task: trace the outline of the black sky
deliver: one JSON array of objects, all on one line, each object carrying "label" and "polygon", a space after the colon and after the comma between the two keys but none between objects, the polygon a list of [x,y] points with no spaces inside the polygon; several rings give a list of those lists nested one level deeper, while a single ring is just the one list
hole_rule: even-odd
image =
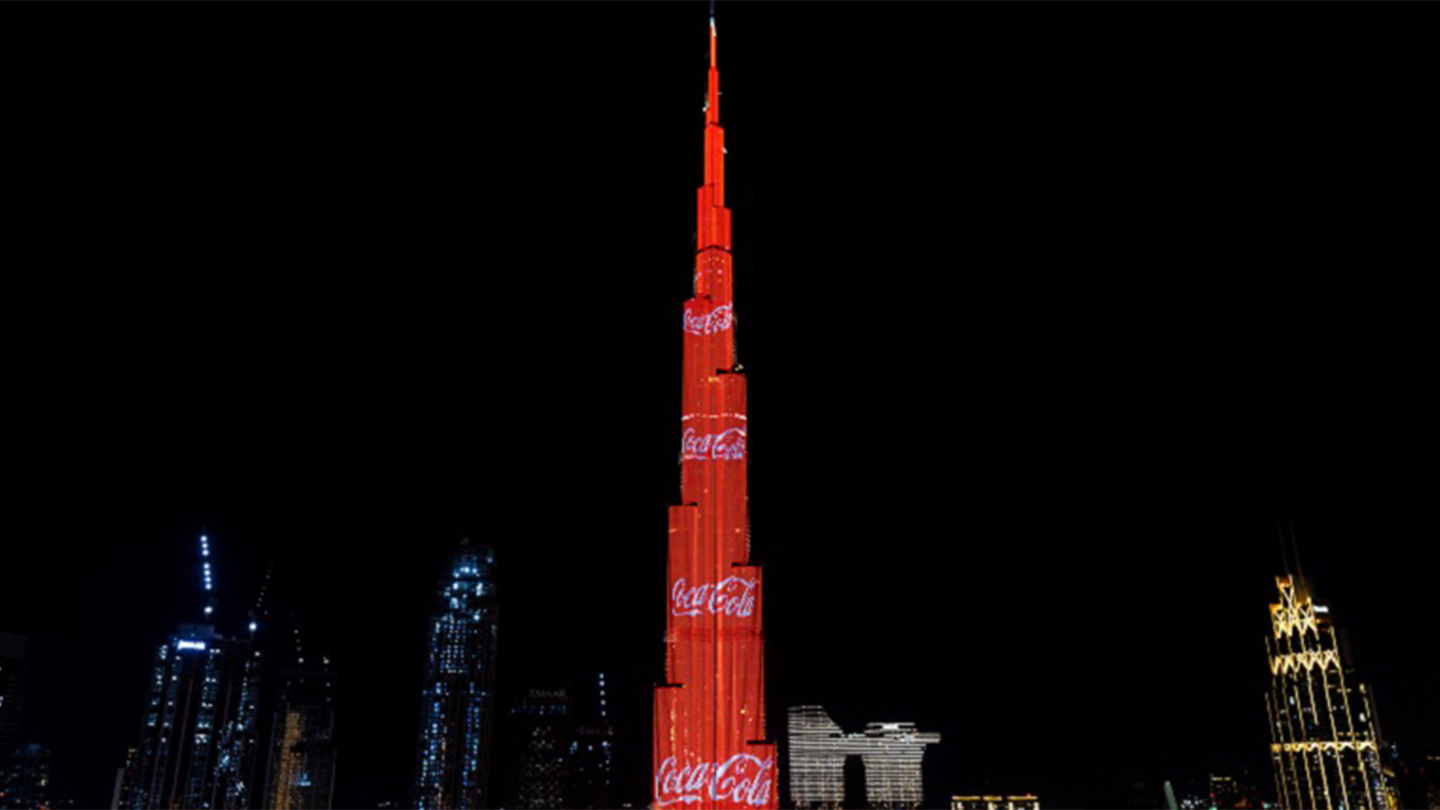
[{"label": "black sky", "polygon": [[[1434,684],[1439,461],[1407,419],[1429,407],[1424,271],[1435,266],[1417,193],[1434,195],[1421,106],[1399,81],[1419,71],[1418,52],[1400,38],[1363,53],[1364,32],[1302,34],[1280,21],[1199,21],[1149,9],[1136,17],[1024,6],[733,4],[719,10],[742,362],[751,378],[751,490],[756,553],[766,564],[771,731],[780,731],[786,705],[821,701],[847,728],[882,719],[912,720],[945,736],[926,764],[930,803],[965,791],[1038,791],[1051,807],[1094,803],[1126,779],[1189,778],[1213,768],[1251,768],[1267,788],[1264,636],[1279,556],[1275,520],[1294,519],[1307,571],[1350,633],[1362,674],[1377,687],[1385,731],[1409,750],[1440,748]],[[98,807],[138,725],[150,650],[197,609],[194,536],[205,525],[218,552],[223,609],[248,606],[272,559],[281,601],[324,630],[340,674],[338,806],[363,807],[409,795],[425,613],[447,552],[464,533],[496,547],[502,580],[501,695],[603,669],[615,684],[629,800],[646,798],[649,693],[662,665],[665,508],[678,494],[679,310],[689,291],[705,59],[703,4],[544,5],[348,9],[345,20],[229,20],[197,11],[172,35],[55,18],[7,29],[14,77],[10,242],[1,308],[5,341],[0,457],[0,627],[34,637],[26,735],[54,747],[56,792]]]}]

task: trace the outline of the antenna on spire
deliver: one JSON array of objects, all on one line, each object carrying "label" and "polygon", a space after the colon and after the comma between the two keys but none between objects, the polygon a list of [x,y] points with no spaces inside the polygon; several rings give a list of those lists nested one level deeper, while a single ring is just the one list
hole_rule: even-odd
[{"label": "antenna on spire", "polygon": [[258,631],[260,619],[264,614],[264,605],[270,583],[275,567],[275,562],[273,557],[269,564],[260,588],[254,608],[249,613],[249,620],[248,629],[252,636]]},{"label": "antenna on spire", "polygon": [[212,616],[217,601],[214,595],[213,578],[213,570],[211,560],[211,552],[207,533],[202,526],[202,532],[199,537],[202,583],[206,598],[205,604],[203,609],[204,615],[207,620]]},{"label": "antenna on spire", "polygon": [[710,43],[710,65],[712,68],[716,66],[716,46],[717,34],[715,12],[715,0],[710,0],[709,9]]}]

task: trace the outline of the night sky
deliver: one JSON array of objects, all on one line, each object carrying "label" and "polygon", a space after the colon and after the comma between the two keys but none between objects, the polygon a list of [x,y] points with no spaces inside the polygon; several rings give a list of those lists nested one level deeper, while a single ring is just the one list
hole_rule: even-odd
[{"label": "night sky", "polygon": [[[1383,731],[1409,753],[1440,750],[1440,702],[1435,685],[1440,455],[1425,453],[1435,337],[1420,271],[1434,272],[1433,221],[1409,194],[1433,194],[1433,132],[1398,79],[1419,72],[1419,52],[1399,35],[1369,54],[1268,21],[1197,22],[1149,11],[1143,35],[1072,10],[1013,6],[721,4],[719,22],[729,207],[734,211],[739,353],[750,379],[751,500],[756,556],[765,563],[770,731],[782,731],[786,705],[820,702],[850,731],[871,720],[912,720],[945,738],[926,755],[927,795],[1036,791],[1049,807],[1099,803],[1129,780],[1187,779],[1246,767],[1268,792],[1265,637],[1280,557],[1275,521],[1293,520],[1305,569],[1350,635],[1361,677],[1376,686]],[[495,547],[501,577],[500,699],[604,670],[613,686],[627,802],[648,798],[649,686],[662,678],[667,506],[677,500],[681,304],[689,294],[706,52],[705,6],[674,4],[441,7],[360,7],[346,21],[193,19],[184,33],[115,36],[113,20],[48,20],[9,29],[12,149],[5,281],[0,296],[0,628],[32,637],[24,736],[53,747],[55,795],[102,807],[138,726],[152,651],[177,624],[200,617],[196,536],[204,526],[217,553],[221,628],[237,632],[272,561],[271,606],[295,612],[330,649],[338,677],[338,808],[409,799],[427,610],[448,556],[463,535]]]}]

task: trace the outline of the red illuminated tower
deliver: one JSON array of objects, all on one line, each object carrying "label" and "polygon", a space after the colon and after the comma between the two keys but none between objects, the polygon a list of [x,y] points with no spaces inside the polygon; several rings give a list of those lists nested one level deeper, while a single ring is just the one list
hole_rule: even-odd
[{"label": "red illuminated tower", "polygon": [[683,504],[670,508],[666,653],[667,683],[655,691],[654,807],[719,808],[776,808],[778,780],[774,744],[765,740],[763,639],[761,615],[761,569],[750,562],[746,452],[746,382],[735,357],[730,211],[724,206],[724,134],[719,122],[719,97],[714,14],[710,20],[710,61],[705,136],[704,184],[699,190],[694,296],[685,304],[681,467]]}]

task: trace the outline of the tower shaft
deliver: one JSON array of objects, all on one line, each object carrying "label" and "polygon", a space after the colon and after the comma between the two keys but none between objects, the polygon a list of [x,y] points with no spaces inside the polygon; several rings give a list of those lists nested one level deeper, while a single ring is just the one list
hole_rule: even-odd
[{"label": "tower shaft", "polygon": [[693,297],[686,302],[683,314],[684,359],[680,457],[682,504],[670,509],[666,659],[667,684],[655,690],[654,807],[703,808],[776,807],[778,784],[774,744],[765,740],[763,640],[761,617],[761,569],[750,560],[748,519],[746,379],[736,364],[730,214],[724,203],[724,133],[719,121],[719,76],[716,58],[717,37],[712,17],[705,125],[704,183],[697,193],[697,238]]}]

